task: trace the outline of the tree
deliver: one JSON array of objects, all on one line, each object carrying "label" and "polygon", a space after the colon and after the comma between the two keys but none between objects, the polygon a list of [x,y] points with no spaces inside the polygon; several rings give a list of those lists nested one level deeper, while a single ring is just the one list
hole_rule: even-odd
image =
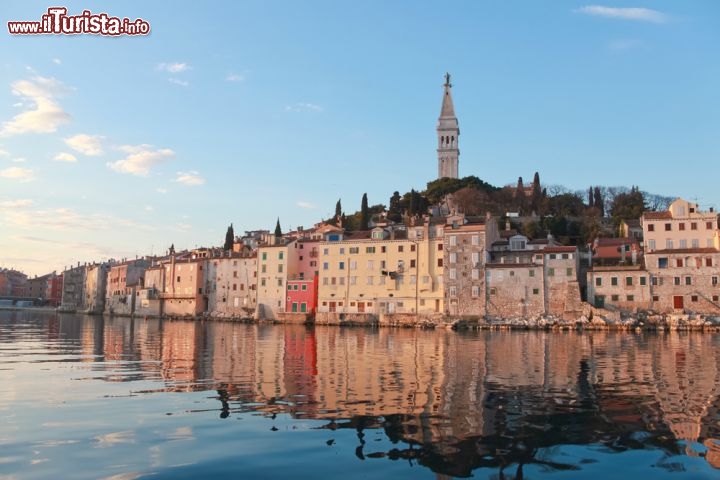
[{"label": "tree", "polygon": [[593,207],[595,206],[594,203],[593,187],[591,185],[588,190],[588,206],[592,208]]},{"label": "tree", "polygon": [[335,220],[337,220],[341,217],[342,213],[342,210],[341,201],[339,198],[337,202],[336,201],[335,212]]},{"label": "tree", "polygon": [[276,223],[276,224],[274,233],[275,237],[280,237],[282,236],[282,232],[279,220],[279,216]]},{"label": "tree", "polygon": [[364,193],[362,197],[361,203],[360,218],[360,223],[359,230],[368,230],[369,226],[370,213],[368,205],[367,193]]},{"label": "tree", "polygon": [[600,188],[596,186],[594,189],[593,196],[594,205],[599,211],[601,217],[605,217],[605,213],[604,200]]},{"label": "tree", "polygon": [[482,214],[490,208],[488,198],[488,194],[482,191],[469,187],[464,187],[453,194],[455,202],[462,213],[473,216]]},{"label": "tree", "polygon": [[638,187],[633,186],[629,193],[621,193],[615,196],[611,206],[610,213],[616,226],[623,220],[638,219],[645,210],[645,206],[643,194],[639,191]]},{"label": "tree", "polygon": [[518,178],[517,186],[515,192],[514,198],[515,202],[518,212],[522,213],[525,207],[525,194],[523,181],[522,176]]},{"label": "tree", "polygon": [[231,223],[227,230],[225,238],[224,249],[225,250],[232,250],[235,237],[234,235],[234,231],[232,223]]},{"label": "tree", "polygon": [[535,172],[533,180],[532,188],[531,203],[531,208],[534,212],[538,213],[540,209],[542,201],[542,189],[541,189],[539,173]]},{"label": "tree", "polygon": [[399,192],[395,191],[390,199],[389,206],[388,215],[388,219],[394,222],[400,222],[402,218],[402,212],[400,203],[401,199]]}]

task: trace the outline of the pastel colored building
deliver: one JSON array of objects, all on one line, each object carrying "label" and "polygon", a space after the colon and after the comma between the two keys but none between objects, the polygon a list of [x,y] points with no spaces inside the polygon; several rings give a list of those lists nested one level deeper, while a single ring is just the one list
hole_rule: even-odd
[{"label": "pastel colored building", "polygon": [[257,255],[246,250],[240,252],[233,252],[230,256],[225,255],[208,259],[208,275],[209,287],[208,292],[209,306],[208,310],[212,316],[225,316],[251,318],[256,310],[257,300]]},{"label": "pastel colored building", "polygon": [[136,295],[143,286],[145,269],[149,266],[149,262],[144,259],[138,259],[134,260],[126,261],[111,266],[108,274],[106,290],[106,302],[105,307],[107,313],[121,315],[132,315],[135,313],[136,299]]},{"label": "pastel colored building", "polygon": [[171,255],[169,261],[163,263],[162,283],[158,293],[162,315],[173,317],[195,317],[208,311],[209,299],[207,292],[207,268],[208,260],[205,255],[192,254]]},{"label": "pastel colored building", "polygon": [[314,315],[317,307],[318,279],[318,275],[314,275],[311,279],[307,279],[287,280],[286,313],[305,313],[310,315]]},{"label": "pastel colored building", "polygon": [[665,212],[644,212],[641,218],[645,252],[653,252],[659,250],[670,250],[692,248],[711,248],[720,249],[718,222],[718,214],[711,209],[706,212],[700,211],[697,203],[693,203],[682,199],[676,199]]},{"label": "pastel colored building", "polygon": [[295,254],[289,255],[297,249],[297,239],[269,236],[264,244],[258,248],[257,266],[258,270],[257,299],[257,308],[255,314],[255,319],[278,319],[280,314],[285,312],[287,299],[286,291],[288,275],[298,275],[298,268],[299,256]]}]

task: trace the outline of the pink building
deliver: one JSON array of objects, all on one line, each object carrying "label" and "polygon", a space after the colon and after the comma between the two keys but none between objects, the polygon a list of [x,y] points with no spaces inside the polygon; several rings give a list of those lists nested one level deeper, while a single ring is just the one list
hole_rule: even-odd
[{"label": "pink building", "polygon": [[47,279],[46,286],[45,298],[48,305],[54,307],[58,307],[61,303],[62,298],[63,276],[62,274],[58,275],[54,274],[49,275]]}]

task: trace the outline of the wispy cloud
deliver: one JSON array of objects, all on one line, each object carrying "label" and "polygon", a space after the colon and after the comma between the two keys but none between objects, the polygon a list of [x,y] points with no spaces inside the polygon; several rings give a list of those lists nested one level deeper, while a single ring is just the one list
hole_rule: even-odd
[{"label": "wispy cloud", "polygon": [[321,106],[311,103],[297,103],[295,104],[286,106],[285,109],[287,111],[299,112],[304,111],[312,111],[319,112],[325,110]]},{"label": "wispy cloud", "polygon": [[231,73],[226,76],[226,81],[237,82],[245,80],[245,78],[242,74]]},{"label": "wispy cloud", "polygon": [[23,157],[17,157],[10,160],[14,163],[23,163],[27,161],[27,159]]},{"label": "wispy cloud", "polygon": [[641,41],[637,39],[616,39],[608,42],[608,47],[612,50],[618,51],[634,49],[642,46],[643,45]]},{"label": "wispy cloud", "polygon": [[8,156],[11,154],[8,151],[1,149],[0,150],[0,156]]},{"label": "wispy cloud", "polygon": [[175,62],[177,63],[161,63],[157,65],[157,69],[161,71],[166,71],[172,73],[178,73],[186,71],[192,68],[189,64],[185,63]]},{"label": "wispy cloud", "polygon": [[305,209],[313,209],[317,207],[313,204],[309,202],[303,201],[299,201],[297,202],[297,206],[298,206]]},{"label": "wispy cloud", "polygon": [[12,93],[22,98],[29,105],[28,109],[2,124],[0,128],[0,137],[5,137],[28,133],[51,133],[56,131],[59,126],[70,122],[71,116],[62,109],[57,102],[56,98],[69,90],[63,83],[53,78],[36,76],[29,80],[21,80],[14,82],[11,86]]},{"label": "wispy cloud", "polygon": [[590,15],[616,19],[642,21],[656,23],[665,23],[668,19],[667,15],[659,11],[645,8],[629,7],[611,7],[595,5],[589,5],[574,10],[574,12]]},{"label": "wispy cloud", "polygon": [[98,156],[103,154],[102,141],[105,137],[98,135],[78,134],[71,137],[65,138],[64,141],[69,147],[87,156]]},{"label": "wispy cloud", "polygon": [[185,87],[189,86],[189,82],[175,78],[172,77],[167,80],[171,83],[181,86]]},{"label": "wispy cloud", "polygon": [[29,199],[17,199],[15,200],[8,200],[0,202],[0,208],[12,208],[12,209],[25,207],[29,206],[33,204],[33,200]]},{"label": "wispy cloud", "polygon": [[152,145],[144,144],[135,146],[127,145],[119,147],[118,150],[128,154],[127,158],[113,162],[107,163],[108,167],[118,172],[131,174],[139,176],[145,176],[149,175],[151,168],[175,157],[175,153],[170,149],[155,149]]},{"label": "wispy cloud", "polygon": [[30,169],[23,168],[17,167],[10,167],[0,171],[0,177],[10,179],[12,179],[24,182],[34,180],[34,172]]},{"label": "wispy cloud", "polygon": [[100,231],[111,230],[115,225],[142,230],[155,230],[155,226],[144,225],[128,219],[102,213],[86,214],[67,208],[62,207],[50,209],[11,209],[3,210],[0,218],[3,223],[12,227],[33,229],[33,231],[54,230],[60,230],[77,231],[81,230]]},{"label": "wispy cloud", "polygon": [[189,171],[187,172],[177,172],[176,182],[188,186],[194,186],[201,185],[205,183],[205,179],[200,176],[199,172],[195,171]]},{"label": "wispy cloud", "polygon": [[72,163],[77,161],[76,157],[73,155],[68,153],[62,152],[54,156],[53,160],[57,161],[66,162]]},{"label": "wispy cloud", "polygon": [[61,60],[62,59],[57,58],[53,58],[52,61],[53,63],[58,65],[62,63]]},{"label": "wispy cloud", "polygon": [[156,192],[163,194],[164,194],[168,193],[168,189],[160,187],[158,187],[157,189],[156,187]]}]

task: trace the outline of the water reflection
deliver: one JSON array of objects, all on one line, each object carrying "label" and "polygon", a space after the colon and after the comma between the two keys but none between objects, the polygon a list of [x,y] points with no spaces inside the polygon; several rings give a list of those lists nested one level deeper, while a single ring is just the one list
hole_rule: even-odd
[{"label": "water reflection", "polygon": [[[0,317],[0,351],[3,363],[28,359],[53,362],[54,353],[64,353],[59,362],[88,362],[92,365],[85,379],[112,382],[138,382],[131,394],[208,391],[216,398],[218,421],[252,411],[269,416],[288,415],[295,419],[322,419],[321,430],[352,430],[357,439],[354,454],[359,461],[402,460],[424,466],[439,474],[466,478],[479,468],[493,469],[495,478],[523,478],[529,465],[548,471],[574,471],[598,461],[598,455],[635,450],[657,450],[659,459],[655,466],[669,471],[682,470],[676,455],[703,457],[713,468],[720,468],[719,396],[720,374],[720,336],[706,333],[644,334],[619,333],[467,332],[256,325],[74,316],[70,315],[35,316],[16,313]],[[366,440],[369,432],[381,431],[395,447],[381,450]],[[131,433],[120,431],[96,440],[104,445],[132,441]],[[160,380],[162,387],[141,388],[144,381]],[[571,453],[570,445],[592,447],[579,454]]]}]

